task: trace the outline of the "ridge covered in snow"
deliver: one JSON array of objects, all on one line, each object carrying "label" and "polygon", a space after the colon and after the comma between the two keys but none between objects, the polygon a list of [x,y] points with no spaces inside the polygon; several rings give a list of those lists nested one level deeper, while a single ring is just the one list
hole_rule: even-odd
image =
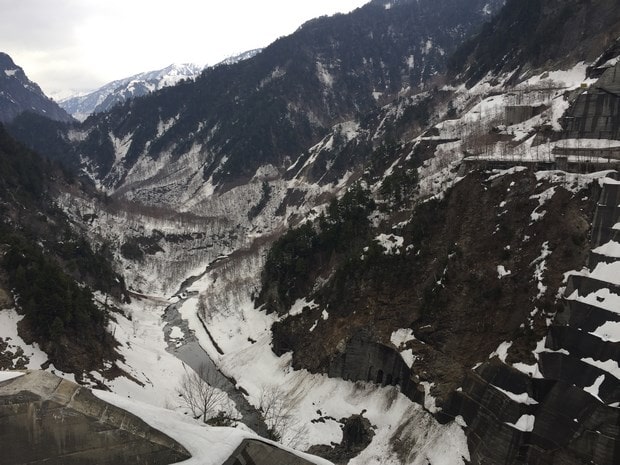
[{"label": "ridge covered in snow", "polygon": [[185,79],[195,79],[202,71],[203,67],[193,64],[172,64],[162,69],[140,73],[129,77],[113,81],[92,92],[82,95],[69,97],[60,101],[59,105],[81,122],[93,113],[103,112],[128,99],[142,96],[169,86],[173,86]]}]

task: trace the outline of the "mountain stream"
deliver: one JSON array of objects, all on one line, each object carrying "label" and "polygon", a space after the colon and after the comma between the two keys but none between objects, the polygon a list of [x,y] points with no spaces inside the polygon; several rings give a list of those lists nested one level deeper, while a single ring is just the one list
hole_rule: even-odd
[{"label": "mountain stream", "polygon": [[[200,344],[193,331],[189,327],[188,321],[182,318],[179,309],[195,292],[188,291],[189,287],[212,270],[215,264],[223,261],[230,257],[223,256],[218,258],[207,266],[204,272],[197,276],[193,276],[184,281],[175,295],[179,300],[169,305],[164,312],[163,318],[166,323],[163,330],[166,341],[168,345],[167,351],[175,356],[192,369],[198,373],[202,371],[209,374],[209,382],[215,380],[214,385],[228,394],[242,418],[241,421],[259,435],[268,436],[268,428],[258,410],[250,404],[236,384],[234,380],[223,374],[209,355]],[[183,334],[182,338],[172,338],[171,334],[174,328],[179,328]],[[215,347],[219,349],[213,340]]]}]

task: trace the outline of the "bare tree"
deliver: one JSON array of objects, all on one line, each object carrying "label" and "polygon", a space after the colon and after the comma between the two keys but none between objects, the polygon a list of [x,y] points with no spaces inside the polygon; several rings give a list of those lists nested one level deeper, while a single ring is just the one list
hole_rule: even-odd
[{"label": "bare tree", "polygon": [[198,371],[189,370],[184,366],[185,370],[185,374],[179,387],[177,390],[185,405],[196,419],[201,418],[204,423],[223,412],[229,413],[231,409],[228,398],[225,392],[215,387],[216,379],[214,371],[202,363]]},{"label": "bare tree", "polygon": [[293,414],[295,404],[291,398],[277,386],[263,386],[259,399],[259,409],[269,430],[270,439],[281,442],[290,447],[296,447],[302,442],[306,435],[307,430]]}]

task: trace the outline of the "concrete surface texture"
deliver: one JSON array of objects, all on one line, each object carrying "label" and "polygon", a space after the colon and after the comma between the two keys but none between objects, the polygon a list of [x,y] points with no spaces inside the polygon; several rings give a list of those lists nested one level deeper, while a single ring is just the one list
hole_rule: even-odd
[{"label": "concrete surface texture", "polygon": [[16,465],[20,464],[73,465],[109,464],[120,465],[166,465],[187,459],[191,456],[183,447],[164,434],[150,427],[138,417],[98,399],[87,389],[47,372],[39,371],[30,371],[19,377],[0,383],[0,441],[2,451],[0,462],[4,465]]}]

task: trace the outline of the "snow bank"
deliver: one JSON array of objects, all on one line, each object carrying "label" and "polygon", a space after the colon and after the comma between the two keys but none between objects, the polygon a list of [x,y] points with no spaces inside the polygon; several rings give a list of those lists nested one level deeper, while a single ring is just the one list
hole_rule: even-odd
[{"label": "snow bank", "polygon": [[511,273],[511,271],[506,269],[503,265],[498,265],[497,267],[498,279],[502,279],[502,278],[510,275]]},{"label": "snow bank", "polygon": [[398,348],[399,348],[408,342],[416,339],[414,335],[413,330],[408,328],[402,328],[404,329],[399,329],[395,331],[391,334],[390,341]]},{"label": "snow bank", "polygon": [[497,349],[489,355],[489,359],[490,359],[496,356],[503,362],[505,363],[509,348],[513,345],[512,341],[508,341],[510,342],[503,342],[499,345]]},{"label": "snow bank", "polygon": [[400,254],[400,249],[404,242],[404,238],[393,234],[379,234],[374,240],[379,243],[379,245],[383,247],[387,255],[396,255]]},{"label": "snow bank", "polygon": [[0,328],[2,328],[2,337],[9,345],[12,351],[18,347],[22,349],[25,356],[29,358],[29,362],[26,367],[28,369],[40,369],[42,364],[48,361],[47,355],[42,351],[36,343],[31,345],[27,344],[18,334],[17,324],[25,317],[20,315],[13,309],[0,310]]},{"label": "snow bank", "polygon": [[214,427],[199,424],[192,419],[178,413],[117,395],[109,392],[94,390],[94,394],[102,400],[125,410],[139,417],[152,427],[165,433],[185,447],[193,457],[181,463],[185,465],[220,465],[231,455],[244,439],[256,439],[273,445],[319,465],[328,465],[332,463],[323,459],[296,451],[239,429]]}]

